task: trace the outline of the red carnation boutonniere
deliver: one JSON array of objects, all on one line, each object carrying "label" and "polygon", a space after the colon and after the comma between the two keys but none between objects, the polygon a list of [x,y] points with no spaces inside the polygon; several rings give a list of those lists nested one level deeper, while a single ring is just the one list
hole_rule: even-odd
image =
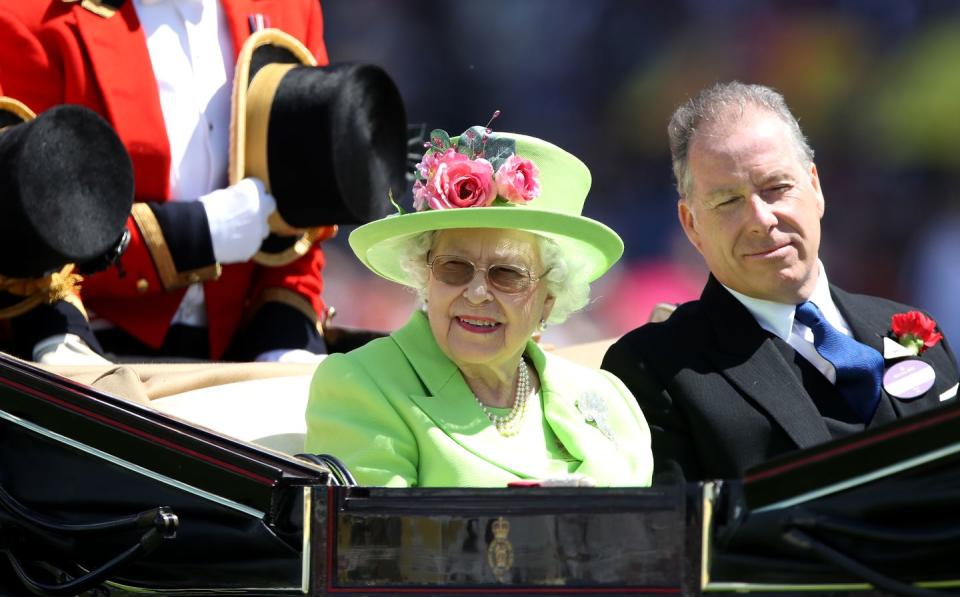
[{"label": "red carnation boutonniere", "polygon": [[892,334],[895,340],[915,355],[919,355],[927,349],[936,345],[942,338],[942,334],[936,331],[936,322],[919,311],[911,311],[906,313],[900,313],[892,316],[891,325]]}]

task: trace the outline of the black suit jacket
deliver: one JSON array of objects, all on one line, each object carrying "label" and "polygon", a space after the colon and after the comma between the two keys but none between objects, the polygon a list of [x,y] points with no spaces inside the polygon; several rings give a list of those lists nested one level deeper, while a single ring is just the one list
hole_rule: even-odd
[{"label": "black suit jacket", "polygon": [[[773,335],[761,328],[751,313],[711,276],[699,300],[680,305],[666,322],[646,324],[624,336],[608,350],[601,366],[623,380],[637,399],[651,427],[656,483],[709,479],[740,478],[746,469],[782,454],[832,440],[824,418]],[[883,393],[881,407],[867,428],[958,400],[949,397],[958,382],[957,360],[945,339],[918,357],[932,365],[937,376],[933,387],[917,399],[902,400]],[[847,293],[831,285],[831,295],[857,340],[883,353],[883,337],[890,333],[891,315],[915,309],[886,299]]]}]

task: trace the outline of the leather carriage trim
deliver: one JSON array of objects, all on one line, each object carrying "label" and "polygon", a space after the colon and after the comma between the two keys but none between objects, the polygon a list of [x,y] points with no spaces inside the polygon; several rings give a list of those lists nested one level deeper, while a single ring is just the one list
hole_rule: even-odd
[{"label": "leather carriage trim", "polygon": [[164,290],[173,290],[185,287],[195,283],[216,280],[222,274],[222,266],[218,263],[208,266],[182,272],[177,271],[168,245],[162,230],[153,212],[146,203],[136,203],[132,206],[131,213],[147,244],[148,248]]},{"label": "leather carriage trim", "polygon": [[309,300],[297,293],[291,290],[282,288],[269,288],[262,291],[258,301],[251,313],[255,312],[258,308],[269,302],[274,302],[286,305],[295,309],[306,317],[315,325],[318,332],[323,336],[323,327],[318,315]]},{"label": "leather carriage trim", "polygon": [[[911,458],[908,458],[872,471],[793,496],[753,510],[756,513],[788,507],[866,483],[953,454],[960,452],[960,439],[948,446],[926,451]],[[747,484],[789,471],[798,467],[825,460],[841,455],[862,447],[884,442],[892,438],[913,433],[960,417],[960,410],[950,409],[949,411],[927,418],[921,421],[862,439],[782,466],[763,471],[744,477],[744,483]]]},{"label": "leather carriage trim", "polygon": [[196,451],[148,432],[130,426],[114,419],[70,403],[9,379],[0,377],[0,385],[5,385],[35,397],[41,400],[53,403],[60,407],[81,415],[98,421],[108,426],[112,427],[162,446],[171,450],[205,462],[251,480],[262,485],[269,486],[275,485],[274,480],[250,471],[238,466]]},{"label": "leather carriage trim", "polygon": [[766,470],[743,477],[746,483],[752,482],[783,473],[801,466],[828,459],[834,456],[845,453],[857,448],[883,442],[891,438],[911,433],[921,429],[960,417],[960,411],[951,410],[938,416],[925,419],[921,421],[862,439],[827,451],[812,455],[802,460],[791,462],[779,467]]},{"label": "leather carriage trim", "polygon": [[[257,518],[262,518],[265,513],[261,511],[172,478],[166,475],[155,472],[136,464],[50,430],[43,427],[0,410],[0,419],[5,419],[30,431],[101,459],[131,471],[230,508]],[[130,428],[120,426],[129,432]],[[76,410],[82,412],[86,414],[86,411]],[[159,438],[153,438],[160,442]],[[143,437],[153,437],[147,435]]]}]

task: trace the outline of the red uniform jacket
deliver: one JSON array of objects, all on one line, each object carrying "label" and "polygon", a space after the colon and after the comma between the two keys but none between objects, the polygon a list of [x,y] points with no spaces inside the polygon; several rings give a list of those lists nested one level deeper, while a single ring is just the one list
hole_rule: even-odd
[{"label": "red uniform jacket", "polygon": [[[60,103],[82,104],[98,112],[113,125],[131,156],[135,173],[136,201],[166,201],[169,197],[170,152],[157,88],[144,35],[131,0],[112,16],[100,16],[77,3],[58,0],[0,0],[0,9],[18,18],[42,43],[43,53],[8,47],[0,40],[3,64],[0,73],[6,91],[38,112]],[[314,321],[322,310],[321,293],[323,256],[318,246],[288,266],[266,268],[252,263],[205,267],[191,271],[177,271],[160,228],[148,209],[135,210],[128,222],[132,240],[119,266],[85,278],[82,298],[89,309],[151,346],[160,347],[188,284],[204,280],[211,358],[219,358],[242,323],[263,301],[276,300],[294,307]],[[321,10],[318,0],[220,0],[232,35],[235,56],[250,33],[249,16],[264,15],[270,27],[281,29],[303,41],[322,65],[327,64]],[[5,66],[15,55],[16,66]]]}]

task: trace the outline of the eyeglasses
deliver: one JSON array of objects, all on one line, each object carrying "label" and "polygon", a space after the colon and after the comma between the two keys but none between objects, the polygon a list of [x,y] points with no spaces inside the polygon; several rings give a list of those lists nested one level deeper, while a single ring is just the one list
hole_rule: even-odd
[{"label": "eyeglasses", "polygon": [[474,278],[476,271],[483,271],[489,284],[499,291],[510,294],[520,293],[527,290],[543,276],[534,276],[526,267],[509,264],[495,264],[489,265],[485,268],[479,268],[471,261],[463,257],[448,255],[437,255],[428,264],[434,277],[441,282],[453,286],[460,286],[467,285]]}]

